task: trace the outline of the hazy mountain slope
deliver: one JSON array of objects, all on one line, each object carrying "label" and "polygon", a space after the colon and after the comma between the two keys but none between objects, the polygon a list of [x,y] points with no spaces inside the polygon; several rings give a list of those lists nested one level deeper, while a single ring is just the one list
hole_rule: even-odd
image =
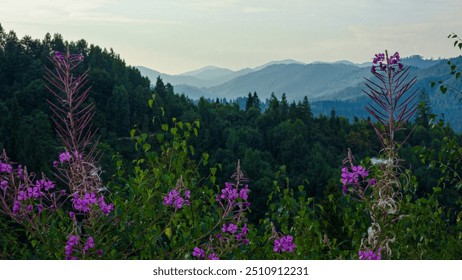
[{"label": "hazy mountain slope", "polygon": [[216,87],[208,88],[208,94],[212,97],[225,97],[232,98],[245,95],[256,90],[261,98],[269,97],[273,91],[279,97],[282,93],[286,93],[289,99],[297,100],[302,98],[306,95],[310,98],[318,98],[326,94],[332,93],[349,86],[353,86],[359,83],[361,79],[369,70],[354,66],[342,64],[310,64],[306,65],[298,64],[275,64],[264,68],[261,70],[244,75]]}]

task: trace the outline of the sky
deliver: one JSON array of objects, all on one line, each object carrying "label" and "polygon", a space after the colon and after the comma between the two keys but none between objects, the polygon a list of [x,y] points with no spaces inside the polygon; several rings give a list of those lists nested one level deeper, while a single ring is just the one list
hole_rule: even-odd
[{"label": "sky", "polygon": [[374,54],[387,50],[391,52],[399,51],[402,57],[417,54],[427,58],[454,57],[462,54],[447,36],[453,32],[462,34],[462,0],[239,0],[24,0],[0,0],[0,23],[6,31],[14,30],[19,38],[28,35],[37,39],[43,39],[46,33],[60,33],[68,42],[84,39],[90,44],[113,50],[121,56],[128,65],[148,67],[164,73],[177,74],[211,65],[237,70],[247,67],[256,67],[271,61],[293,59],[303,62],[348,60],[356,63],[370,61]]}]

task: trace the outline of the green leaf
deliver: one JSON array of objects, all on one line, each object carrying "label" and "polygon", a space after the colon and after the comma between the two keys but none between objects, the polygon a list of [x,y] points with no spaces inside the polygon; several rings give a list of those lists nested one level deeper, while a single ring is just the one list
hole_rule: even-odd
[{"label": "green leaf", "polygon": [[165,233],[170,240],[172,236],[172,229],[169,227],[165,229]]},{"label": "green leaf", "polygon": [[147,152],[151,149],[151,145],[148,143],[144,143],[143,146],[142,145],[144,151]]},{"label": "green leaf", "polygon": [[148,105],[151,109],[153,105],[153,99],[149,99],[148,101]]},{"label": "green leaf", "polygon": [[202,156],[204,163],[204,165],[206,165],[208,161],[209,157],[209,154],[207,153],[203,153]]},{"label": "green leaf", "polygon": [[169,127],[168,124],[162,124],[161,129],[162,127],[162,130],[166,132],[166,130],[167,132]]},{"label": "green leaf", "polygon": [[136,132],[135,128],[134,130],[133,128],[130,132],[131,139],[132,138],[135,136]]}]

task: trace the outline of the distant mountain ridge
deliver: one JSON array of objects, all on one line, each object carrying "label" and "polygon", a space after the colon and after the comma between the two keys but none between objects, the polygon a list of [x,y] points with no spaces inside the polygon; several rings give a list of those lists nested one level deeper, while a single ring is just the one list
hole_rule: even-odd
[{"label": "distant mountain ridge", "polygon": [[[202,97],[212,99],[216,98],[230,100],[245,96],[250,92],[257,92],[261,100],[268,99],[273,92],[279,98],[284,92],[289,101],[299,101],[306,95],[314,107],[312,112],[326,114],[333,109],[339,114],[350,118],[364,115],[364,104],[368,101],[364,97],[364,78],[372,76],[370,69],[371,63],[356,64],[348,61],[326,62],[314,62],[309,64],[292,60],[284,60],[280,61],[274,61],[255,68],[245,68],[237,71],[213,66],[209,66],[179,75],[169,75],[144,67],[137,67],[143,75],[148,77],[153,84],[159,75],[164,82],[173,84],[175,92],[196,100]],[[414,89],[419,91],[425,89],[429,95],[435,113],[444,115],[456,131],[462,131],[462,108],[460,104],[441,94],[438,89],[430,87],[430,82],[442,81],[450,85],[461,86],[454,82],[447,64],[448,59],[424,59],[420,56],[417,55],[401,59],[404,65],[411,66],[410,75],[418,77]],[[462,57],[450,58],[457,65],[462,65]]]},{"label": "distant mountain ridge", "polygon": [[[355,89],[364,82],[362,78],[371,76],[369,69],[371,62],[356,64],[346,60],[334,62],[315,62],[308,64],[298,61],[289,59],[287,60],[275,61],[253,68],[246,68],[236,71],[214,66],[210,66],[176,75],[169,75],[144,67],[137,67],[143,75],[149,77],[152,83],[159,77],[173,85],[177,93],[183,93],[193,99],[197,99],[201,97],[212,98],[235,98],[246,95],[250,92],[257,92],[261,98],[267,98],[273,93],[278,96],[285,92],[289,100],[299,100],[306,96],[312,101],[319,100],[350,99],[359,96],[362,90],[345,93],[345,89]],[[433,67],[443,60],[424,59],[420,56],[416,55],[402,59],[403,63],[421,71]]]}]

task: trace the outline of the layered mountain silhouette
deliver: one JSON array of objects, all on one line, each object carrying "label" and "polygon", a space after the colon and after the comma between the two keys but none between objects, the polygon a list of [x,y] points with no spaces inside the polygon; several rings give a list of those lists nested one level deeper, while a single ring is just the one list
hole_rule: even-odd
[{"label": "layered mountain silhouette", "polygon": [[[363,93],[365,78],[371,78],[370,63],[355,64],[348,61],[340,61],[331,63],[321,62],[316,62],[308,64],[293,60],[285,60],[271,62],[256,68],[246,68],[236,71],[214,66],[210,66],[178,75],[169,75],[144,67],[137,67],[143,75],[147,76],[154,84],[158,76],[166,83],[171,83],[174,87],[176,93],[183,94],[194,100],[202,97],[213,99],[217,98],[230,100],[245,96],[250,92],[257,92],[261,100],[269,98],[273,92],[278,97],[285,93],[289,101],[299,101],[306,95],[313,106],[313,112],[326,113],[333,109],[338,113],[352,118],[352,114],[361,115],[364,104],[368,102]],[[461,102],[455,102],[455,98],[461,98],[455,94],[442,95],[437,87],[431,88],[430,83],[439,81],[457,88],[461,88],[462,84],[454,79],[447,63],[448,59],[425,59],[420,56],[416,55],[401,60],[405,66],[411,66],[410,76],[417,76],[417,83],[413,89],[418,91],[425,90],[429,94],[434,113],[440,114],[444,113],[446,118],[453,125],[456,130],[462,130],[462,114],[460,108]],[[457,65],[462,65],[462,57],[450,59]]]}]

